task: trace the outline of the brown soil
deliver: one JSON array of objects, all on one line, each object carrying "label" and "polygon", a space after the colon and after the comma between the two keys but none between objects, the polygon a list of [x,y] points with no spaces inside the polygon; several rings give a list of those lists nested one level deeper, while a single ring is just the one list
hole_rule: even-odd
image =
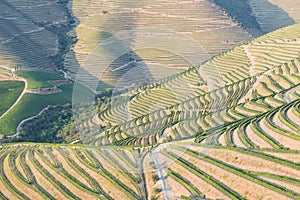
[{"label": "brown soil", "polygon": [[246,147],[240,139],[237,132],[237,129],[235,129],[233,133],[233,137],[232,135],[233,139],[233,143],[238,147],[246,148]]},{"label": "brown soil", "polygon": [[276,132],[269,128],[265,125],[264,121],[262,121],[259,123],[261,128],[273,138],[277,141],[280,141],[280,144],[284,145],[286,147],[297,150],[300,150],[300,141],[298,140],[293,139],[285,136]]},{"label": "brown soil", "polygon": [[246,133],[248,137],[252,142],[260,147],[265,148],[273,148],[269,143],[256,134],[254,132],[251,128],[249,124],[246,129]]},{"label": "brown soil", "polygon": [[68,180],[60,175],[51,168],[41,159],[39,155],[35,154],[35,157],[40,163],[44,168],[46,170],[53,176],[61,183],[65,186],[74,194],[79,197],[83,199],[97,199],[96,197],[87,193],[83,191],[78,188]]},{"label": "brown soil", "polygon": [[41,94],[45,95],[50,94],[54,94],[62,92],[62,90],[58,88],[54,87],[52,88],[45,88],[35,89],[31,89],[26,91],[27,93],[36,94]]},{"label": "brown soil", "polygon": [[159,182],[154,183],[153,179],[152,181],[152,174],[154,173],[158,174],[155,171],[155,170],[154,166],[151,166],[150,163],[152,160],[150,156],[148,155],[147,155],[144,160],[143,164],[145,165],[143,166],[146,172],[145,175],[146,180],[146,184],[148,195],[149,197],[153,196],[157,196],[155,195],[153,190],[157,187],[159,188],[162,186],[159,183]]},{"label": "brown soil", "polygon": [[246,179],[234,174],[214,165],[199,159],[197,159],[189,155],[185,154],[183,158],[187,160],[208,174],[221,182],[248,199],[258,199],[264,197],[265,199],[272,198],[285,199],[289,199],[289,198],[278,193]]},{"label": "brown soil", "polygon": [[15,81],[22,80],[24,79],[15,76],[5,77],[1,77],[0,75],[0,81]]},{"label": "brown soil", "polygon": [[87,167],[79,161],[71,150],[69,149],[68,151],[71,158],[84,170],[88,173],[95,179],[96,179],[99,184],[100,184],[104,191],[115,199],[120,199],[124,200],[129,199],[120,189],[113,184],[100,174],[98,174],[102,172],[100,170],[99,173],[96,172]]},{"label": "brown soil", "polygon": [[42,199],[43,197],[41,196],[31,188],[24,184],[17,176],[12,170],[14,170],[9,167],[9,160],[8,155],[4,160],[4,164],[3,162],[4,168],[4,172],[6,175],[8,179],[14,187],[15,187],[22,193],[26,196],[31,199]]},{"label": "brown soil", "polygon": [[29,160],[28,155],[26,155],[26,159],[27,163],[33,174],[36,179],[37,183],[42,187],[48,191],[53,197],[57,199],[62,200],[66,198],[60,191],[55,188],[55,186],[50,183],[47,178],[42,175],[35,167],[32,162],[32,161]]}]

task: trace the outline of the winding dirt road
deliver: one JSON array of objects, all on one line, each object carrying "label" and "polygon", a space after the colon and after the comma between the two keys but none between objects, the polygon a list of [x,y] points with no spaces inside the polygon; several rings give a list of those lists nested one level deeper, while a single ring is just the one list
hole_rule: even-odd
[{"label": "winding dirt road", "polygon": [[45,108],[42,110],[36,115],[25,119],[21,121],[18,125],[16,129],[16,133],[13,135],[7,136],[7,138],[13,138],[17,137],[20,133],[20,129],[22,125],[28,121],[29,121],[41,115],[42,115],[43,112],[49,109],[47,106],[46,108]]},{"label": "winding dirt road", "polygon": [[300,85],[298,85],[290,89],[285,93],[284,92],[283,98],[289,103],[292,101],[290,97],[290,95],[300,89]]},{"label": "winding dirt road", "polygon": [[[10,77],[0,77],[0,81],[13,81],[11,80],[19,81],[23,81],[25,84],[24,90],[23,91],[18,98],[10,108],[4,113],[0,116],[0,120],[12,110],[20,101],[24,95],[25,93],[29,93],[27,92],[31,90],[27,90],[28,86],[28,84],[27,80],[21,77],[19,77],[14,74],[14,70],[10,68],[8,68],[4,66],[0,66],[0,68],[6,69],[10,71],[11,71],[12,76]],[[22,124],[40,115],[46,110],[49,108],[47,107],[42,110],[36,115],[25,119],[21,121],[18,125],[16,129],[16,133],[13,135],[7,136],[8,138],[12,138],[17,137],[20,133],[20,128]]]},{"label": "winding dirt road", "polygon": [[16,106],[22,98],[26,92],[27,90],[28,85],[27,80],[26,80],[23,78],[16,76],[15,75],[12,69],[1,66],[0,66],[1,68],[8,69],[10,70],[13,76],[14,77],[8,77],[0,78],[0,81],[13,80],[18,81],[22,81],[26,84],[25,85],[24,89],[18,98],[12,106],[4,113],[0,116],[0,120]]}]

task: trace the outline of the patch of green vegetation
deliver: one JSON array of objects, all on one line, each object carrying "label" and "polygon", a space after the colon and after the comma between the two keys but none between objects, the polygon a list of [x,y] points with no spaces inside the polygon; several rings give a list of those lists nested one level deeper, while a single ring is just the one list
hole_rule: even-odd
[{"label": "patch of green vegetation", "polygon": [[20,133],[21,133],[19,137],[15,139],[15,142],[43,142],[60,143],[66,141],[62,134],[57,134],[60,129],[66,124],[67,124],[71,121],[72,113],[72,108],[71,104],[68,104],[55,107],[50,107],[46,110],[38,117],[32,119],[22,125],[20,129]]},{"label": "patch of green vegetation", "polygon": [[30,94],[25,94],[21,101],[0,121],[0,134],[7,135],[11,135],[15,133],[16,128],[18,125],[22,120],[38,114],[41,110],[49,105],[61,105],[69,103],[71,103],[72,98],[72,94],[73,84],[69,84],[61,86],[63,92],[55,94],[46,95]]},{"label": "patch of green vegetation", "polygon": [[24,89],[25,85],[25,83],[21,81],[1,81],[0,84],[0,98],[1,102],[0,107],[0,116],[8,110],[14,103],[18,98]]},{"label": "patch of green vegetation", "polygon": [[22,77],[27,80],[28,84],[28,89],[45,88],[50,87],[54,86],[46,81],[57,80],[64,80],[64,78],[62,74],[58,72],[50,72],[32,71],[19,71],[15,73],[21,77]]}]

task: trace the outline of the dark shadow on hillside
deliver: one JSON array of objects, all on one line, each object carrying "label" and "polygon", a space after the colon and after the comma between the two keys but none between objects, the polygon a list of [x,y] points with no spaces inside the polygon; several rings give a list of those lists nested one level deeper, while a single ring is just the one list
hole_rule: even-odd
[{"label": "dark shadow on hillside", "polygon": [[[106,52],[106,56],[114,58],[113,62],[107,64],[106,68],[100,76],[100,78],[106,79],[109,77],[115,80],[114,89],[115,94],[126,91],[128,88],[135,87],[146,84],[154,80],[146,64],[141,57],[138,56],[131,47],[134,41],[130,38],[123,40],[115,36],[110,34],[110,36],[107,41],[113,43],[109,45],[105,45],[103,50]],[[134,30],[130,30],[129,33],[134,34]],[[131,37],[134,38],[134,36]]]},{"label": "dark shadow on hillside", "polygon": [[262,34],[261,31],[260,26],[255,17],[253,16],[252,15],[252,11],[250,5],[249,5],[247,0],[210,0],[227,12],[235,21],[239,22],[241,26],[247,30],[251,35],[255,36],[261,34]]},{"label": "dark shadow on hillside", "polygon": [[[134,51],[131,47],[134,43],[135,25],[138,18],[138,12],[128,15],[118,11],[125,8],[128,9],[136,7],[142,7],[143,2],[130,2],[126,2],[124,6],[122,2],[114,12],[103,7],[98,10],[99,14],[110,18],[103,24],[101,22],[101,30],[99,30],[99,37],[98,41],[103,41],[98,44],[94,50],[90,52],[84,60],[79,63],[75,61],[77,53],[73,52],[74,60],[72,64],[75,68],[79,68],[76,75],[76,80],[88,86],[94,90],[103,91],[107,88],[115,88],[114,91],[121,92],[125,91],[129,87],[145,84],[153,80],[151,73],[142,59]],[[129,39],[119,38],[121,32],[125,32],[131,32],[133,37]],[[94,5],[86,1],[85,9],[88,9]],[[102,45],[106,42],[111,42],[112,39],[114,44]],[[80,19],[76,19],[77,24],[81,24]],[[90,31],[87,27],[85,31]],[[94,27],[98,27],[96,23]],[[98,81],[98,86],[95,85]]]},{"label": "dark shadow on hillside", "polygon": [[[154,81],[152,75],[143,59],[137,55],[131,47],[134,46],[135,41],[136,27],[138,17],[139,13],[135,12],[130,15],[125,14],[121,12],[112,15],[111,17],[112,20],[103,25],[103,29],[106,34],[103,34],[101,40],[113,41],[113,45],[105,45],[104,51],[106,52],[107,56],[111,57],[116,58],[107,68],[103,73],[103,78],[107,75],[117,80],[117,83],[115,85],[115,92],[117,93],[123,91],[127,88],[145,84]],[[133,9],[137,7],[143,7],[144,3],[141,1],[132,1],[126,3],[126,9]],[[125,5],[120,5],[118,11],[125,8]],[[127,38],[121,38],[125,36],[126,34]],[[119,26],[115,26],[116,22]],[[108,15],[111,15],[108,10]],[[123,35],[124,31],[126,33]]]},{"label": "dark shadow on hillside", "polygon": [[271,3],[267,0],[248,0],[249,2],[251,1],[252,11],[253,15],[257,17],[256,18],[260,25],[261,29],[263,33],[268,33],[273,31],[296,23],[289,15],[286,11],[275,5]]},{"label": "dark shadow on hillside", "polygon": [[[60,52],[56,53],[57,46],[57,38],[59,38],[59,42],[62,42],[61,38],[59,37],[61,33],[65,32],[68,26],[69,26],[68,21],[63,21],[62,23],[58,23],[58,21],[51,21],[51,13],[47,12],[50,7],[44,6],[38,8],[42,10],[38,20],[28,14],[32,11],[31,9],[36,6],[34,2],[18,1],[14,2],[14,5],[6,0],[0,1],[0,44],[10,53],[18,60],[20,60],[23,66],[35,68],[50,69],[55,69]],[[64,17],[64,10],[56,6],[54,10],[55,15]],[[11,58],[3,58],[7,60]],[[41,13],[46,13],[45,16]]]},{"label": "dark shadow on hillside", "polygon": [[[76,104],[77,103],[88,101],[89,102],[94,101],[95,95],[94,97],[96,90],[97,92],[97,85],[100,85],[104,89],[108,88],[112,88],[112,86],[101,81],[99,79],[96,75],[82,68],[82,67],[78,61],[76,54],[72,49],[72,47],[77,44],[76,43],[78,40],[77,35],[75,30],[74,32],[75,36],[74,34],[70,39],[70,36],[65,36],[66,38],[65,42],[69,43],[70,42],[71,43],[68,47],[64,54],[65,56],[67,53],[70,55],[68,59],[69,59],[68,62],[70,62],[73,69],[77,69],[77,71],[71,73],[75,73],[75,81],[73,91],[73,99],[76,98],[77,100]],[[67,13],[68,19],[71,23],[71,30],[75,29],[80,23],[80,21],[74,14],[72,8],[73,8],[73,0],[60,0],[63,1],[69,4],[69,8],[71,8],[71,9],[67,9],[68,15]],[[63,67],[65,67],[64,64],[65,58],[62,59]],[[70,61],[70,58],[74,58],[72,59]],[[96,85],[94,88],[93,85]]]},{"label": "dark shadow on hillside", "polygon": [[260,0],[259,3],[264,5],[262,6],[269,9],[265,12],[270,12],[270,17],[273,14],[280,15],[280,17],[272,19],[274,23],[273,27],[269,29],[265,29],[261,24],[264,19],[259,19],[255,16],[251,7],[249,4],[249,0],[210,0],[219,6],[225,11],[237,22],[248,32],[255,37],[265,34],[268,32],[287,26],[295,23],[295,21],[291,18],[289,16],[286,12],[277,6],[272,4],[266,0]]},{"label": "dark shadow on hillside", "polygon": [[[32,1],[23,0],[19,1],[14,1],[4,0],[0,2],[0,47],[3,55],[0,54],[0,59],[6,60],[10,60],[11,66],[18,67],[33,68],[51,70],[62,69],[64,66],[64,58],[67,53],[73,44],[77,39],[76,35],[71,37],[66,34],[75,27],[77,23],[81,23],[74,16],[71,9],[66,8],[68,3],[72,9],[72,0],[51,0],[45,5]],[[75,66],[79,66],[75,55],[72,62]],[[107,88],[112,86],[103,84]]]}]

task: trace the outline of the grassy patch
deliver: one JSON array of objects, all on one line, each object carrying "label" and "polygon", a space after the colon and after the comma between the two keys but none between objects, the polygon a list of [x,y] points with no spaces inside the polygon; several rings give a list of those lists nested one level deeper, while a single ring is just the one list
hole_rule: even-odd
[{"label": "grassy patch", "polygon": [[46,81],[57,80],[64,80],[64,78],[62,74],[58,72],[49,72],[31,71],[18,71],[16,74],[21,77],[25,78],[27,80],[28,84],[28,89],[43,88],[51,87],[54,86]]},{"label": "grassy patch", "polygon": [[25,83],[21,81],[0,81],[0,98],[1,102],[0,107],[0,117],[4,112],[5,114],[6,110],[10,108],[18,98],[24,89],[25,85]]},{"label": "grassy patch", "polygon": [[0,121],[0,133],[4,135],[10,135],[14,134],[19,122],[27,118],[35,115],[39,113],[41,110],[49,105],[60,105],[68,103],[71,103],[72,97],[72,92],[73,84],[62,85],[61,88],[64,92],[60,93],[48,95],[28,94],[25,94],[21,101]]},{"label": "grassy patch", "polygon": [[[73,89],[74,83],[69,83],[71,84],[61,85],[60,88],[63,92],[59,93],[46,95],[34,94],[30,94],[26,93],[18,104],[2,119],[0,121],[0,134],[7,135],[11,135],[15,133],[16,128],[21,121],[27,118],[37,115],[41,110],[49,105],[63,105],[68,103],[72,103],[73,93]],[[76,86],[76,92],[81,94],[77,94],[75,98],[81,98],[75,102],[79,103],[78,101],[82,102],[94,100],[91,91],[85,87],[77,83]]]}]

